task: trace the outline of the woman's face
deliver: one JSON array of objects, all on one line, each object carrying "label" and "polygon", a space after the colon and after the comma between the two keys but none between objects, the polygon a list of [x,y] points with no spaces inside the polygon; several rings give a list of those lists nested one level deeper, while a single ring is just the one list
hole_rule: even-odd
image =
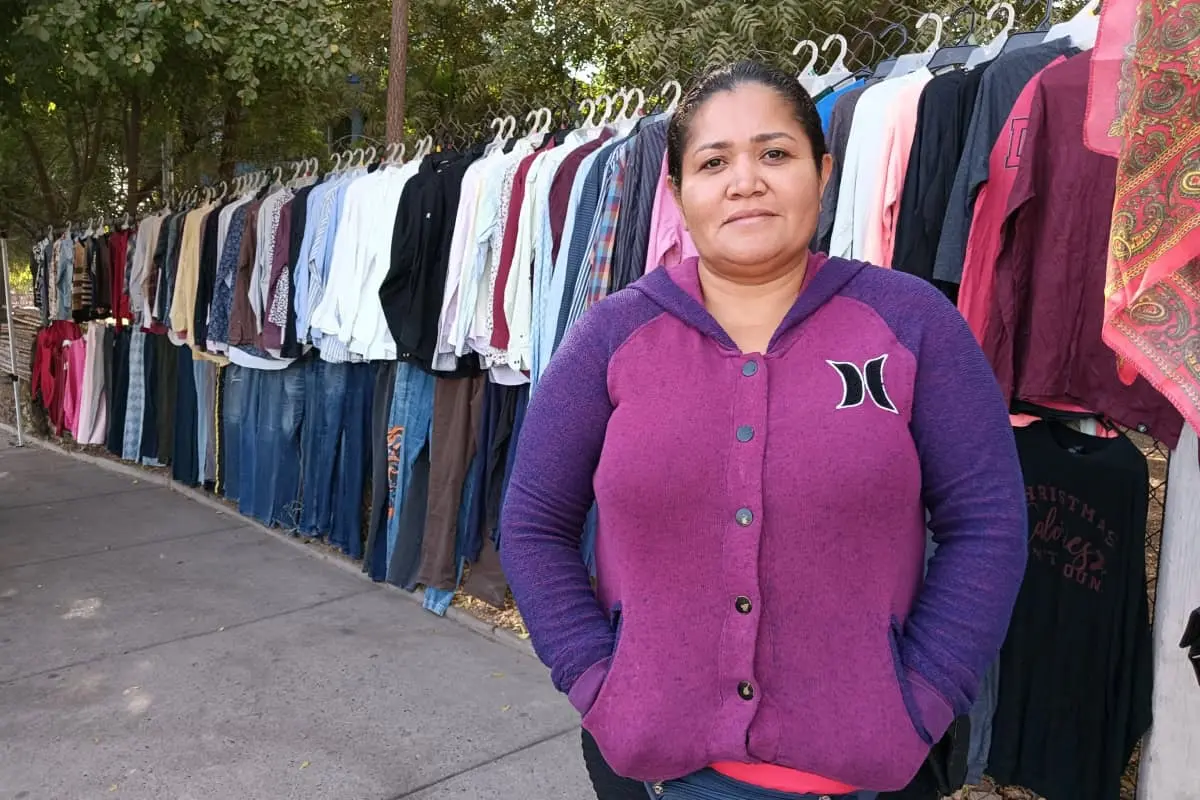
[{"label": "woman's face", "polygon": [[701,257],[709,268],[741,280],[770,277],[803,261],[818,223],[820,200],[832,163],[827,154],[818,169],[809,138],[786,99],[773,89],[754,82],[712,95],[693,115],[682,154],[681,177],[676,196],[687,227]]}]

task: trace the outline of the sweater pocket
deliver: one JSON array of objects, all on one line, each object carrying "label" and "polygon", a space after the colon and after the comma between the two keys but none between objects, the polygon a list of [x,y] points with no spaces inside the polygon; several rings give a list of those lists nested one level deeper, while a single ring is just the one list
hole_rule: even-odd
[{"label": "sweater pocket", "polygon": [[904,705],[910,721],[921,740],[926,746],[932,747],[934,743],[934,738],[927,726],[913,689],[913,685],[908,670],[904,665],[900,653],[899,644],[902,633],[902,625],[896,617],[890,617],[889,642],[897,680]]}]

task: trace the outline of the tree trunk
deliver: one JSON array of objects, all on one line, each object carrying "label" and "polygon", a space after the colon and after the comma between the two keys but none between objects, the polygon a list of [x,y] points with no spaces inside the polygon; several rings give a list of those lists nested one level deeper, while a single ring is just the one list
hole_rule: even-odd
[{"label": "tree trunk", "polygon": [[140,151],[143,120],[140,93],[135,88],[130,97],[125,126],[125,157],[127,178],[125,212],[132,217],[136,215],[137,207],[141,200],[140,173]]},{"label": "tree trunk", "polygon": [[240,100],[233,94],[226,102],[223,118],[220,161],[218,172],[220,179],[228,182],[232,180],[237,162],[235,145],[238,136],[241,117]]},{"label": "tree trunk", "polygon": [[389,76],[387,94],[387,120],[386,139],[389,144],[401,141],[404,133],[408,34],[409,0],[392,0],[392,22],[389,53]]}]

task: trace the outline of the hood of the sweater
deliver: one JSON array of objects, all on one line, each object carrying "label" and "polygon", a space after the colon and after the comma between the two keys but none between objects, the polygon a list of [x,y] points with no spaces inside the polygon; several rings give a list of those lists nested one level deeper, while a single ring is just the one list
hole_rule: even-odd
[{"label": "hood of the sweater", "polygon": [[[632,284],[630,288],[643,294],[666,312],[719,343],[722,347],[737,350],[736,345],[705,307],[698,271],[698,258],[692,257],[676,265],[656,269]],[[771,352],[781,338],[798,326],[829,301],[867,265],[863,263],[817,253],[810,255],[805,283],[795,302],[773,335],[767,352]]]}]

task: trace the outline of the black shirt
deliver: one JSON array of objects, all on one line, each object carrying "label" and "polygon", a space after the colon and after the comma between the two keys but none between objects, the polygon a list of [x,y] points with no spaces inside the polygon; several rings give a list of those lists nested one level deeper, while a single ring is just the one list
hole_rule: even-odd
[{"label": "black shirt", "polygon": [[934,262],[950,192],[961,155],[976,96],[984,68],[967,73],[956,70],[935,76],[923,89],[918,105],[918,119],[901,199],[893,259],[895,269],[932,281]]},{"label": "black shirt", "polygon": [[1015,432],[1026,485],[1029,520],[1029,559],[1007,638],[1001,653],[999,702],[994,722],[989,773],[1001,783],[1024,786],[1051,800],[1118,800],[1120,780],[1134,747],[1150,725],[1153,664],[1145,570],[1145,541],[1149,480],[1147,464],[1138,448],[1123,435],[1110,439],[1088,436],[1055,422],[1041,422]]},{"label": "black shirt", "polygon": [[[390,269],[378,292],[387,323],[397,347],[398,356],[430,372],[437,341],[439,319],[448,267],[450,247],[463,179],[467,169],[483,152],[479,149],[465,154],[448,152],[427,156],[415,176],[408,181],[403,189],[393,229]],[[459,359],[458,367],[451,373],[436,373],[443,377],[460,377],[478,372],[478,359],[473,355]]]},{"label": "black shirt", "polygon": [[225,203],[213,208],[205,218],[201,236],[201,250],[197,282],[196,300],[192,324],[192,340],[196,350],[207,351],[207,331],[208,317],[214,293],[217,269],[218,249],[218,228],[220,212],[229,204]]}]

